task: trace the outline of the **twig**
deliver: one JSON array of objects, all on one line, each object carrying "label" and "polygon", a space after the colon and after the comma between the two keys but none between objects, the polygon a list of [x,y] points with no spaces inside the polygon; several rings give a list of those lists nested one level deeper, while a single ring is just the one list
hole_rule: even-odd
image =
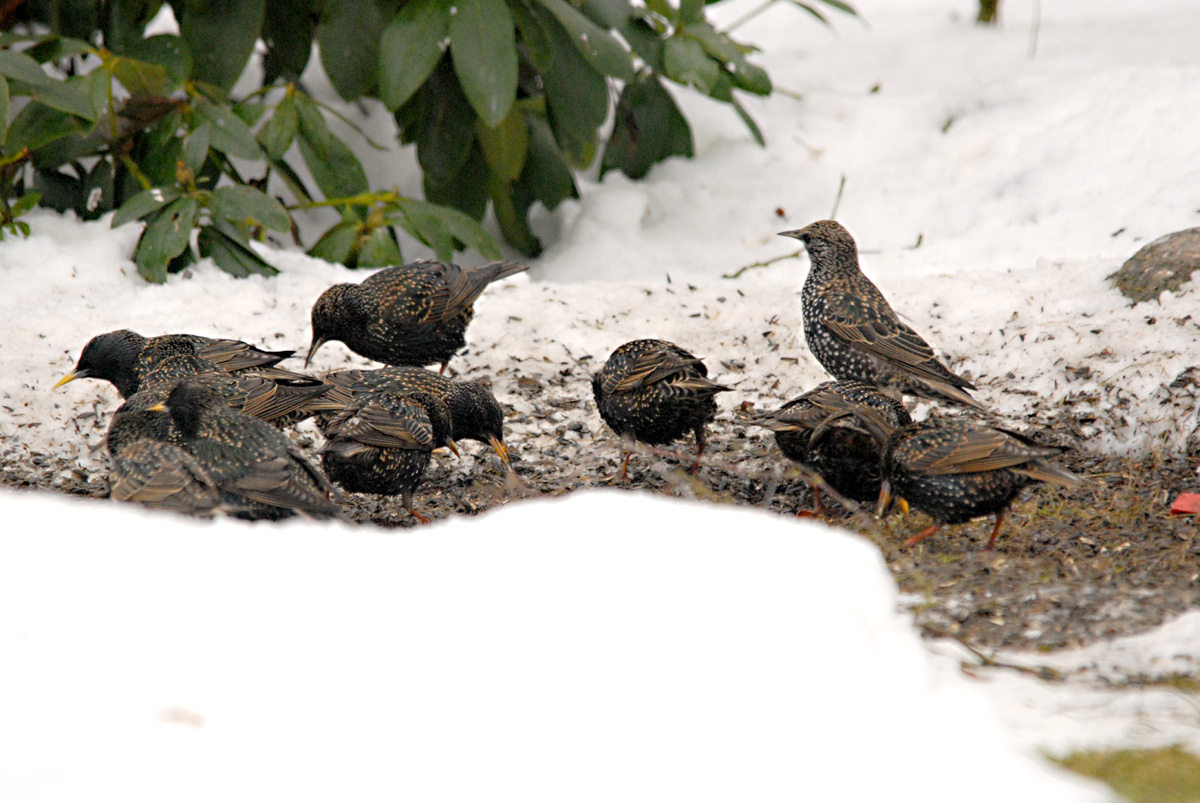
[{"label": "twig", "polygon": [[844,189],[846,184],[846,176],[843,172],[841,176],[838,189],[833,207],[829,219],[833,220],[836,219],[838,209],[843,196]]},{"label": "twig", "polygon": [[751,269],[768,267],[776,262],[788,259],[799,257],[803,252],[803,250],[799,250],[792,253],[779,256],[770,259],[749,264],[742,267],[732,273],[726,274],[722,274],[722,278],[729,279],[734,279],[739,278],[742,274]]}]

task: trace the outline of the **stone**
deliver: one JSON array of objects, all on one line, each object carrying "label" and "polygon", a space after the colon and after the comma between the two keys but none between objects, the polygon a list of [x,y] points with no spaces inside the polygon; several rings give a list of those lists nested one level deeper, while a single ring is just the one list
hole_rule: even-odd
[{"label": "stone", "polygon": [[1119,291],[1135,303],[1157,299],[1163,291],[1175,292],[1191,279],[1193,272],[1200,267],[1200,228],[1192,228],[1168,234],[1155,240],[1142,248],[1117,271],[1107,277]]}]

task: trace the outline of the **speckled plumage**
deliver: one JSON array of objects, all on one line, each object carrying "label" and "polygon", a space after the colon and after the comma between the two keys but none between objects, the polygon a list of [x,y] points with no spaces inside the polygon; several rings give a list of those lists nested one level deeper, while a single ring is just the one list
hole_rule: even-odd
[{"label": "speckled plumage", "polygon": [[331,480],[351,492],[401,496],[404,506],[413,516],[424,522],[429,521],[413,507],[413,496],[430,461],[432,450],[445,445],[457,453],[451,435],[451,418],[446,405],[434,395],[418,391],[402,396],[384,393],[360,393],[324,428],[327,440],[320,450],[324,468]]},{"label": "speckled plumage", "polygon": [[313,339],[305,361],[306,367],[321,345],[330,341],[341,341],[352,351],[366,358],[391,365],[423,366],[438,363],[444,368],[453,354],[465,345],[465,330],[473,315],[473,304],[489,283],[528,269],[524,264],[496,262],[465,269],[450,263],[422,261],[380,270],[359,284],[337,284],[327,289],[316,301],[311,312]]},{"label": "speckled plumage", "polygon": [[903,544],[910,547],[933,534],[945,524],[958,524],[979,516],[996,514],[996,522],[986,548],[993,546],[1008,507],[1024,487],[1041,481],[1070,488],[1081,484],[1080,478],[1047,460],[1063,452],[1061,448],[1041,446],[1017,433],[969,421],[943,419],[912,424],[895,431],[885,447],[883,465],[885,480],[881,501],[891,494],[904,498],[912,506],[930,516],[935,523]]},{"label": "speckled plumage", "polygon": [[975,386],[947,369],[936,357],[930,347],[913,329],[901,321],[877,287],[860,270],[856,245],[848,231],[836,221],[822,220],[798,230],[780,233],[804,242],[810,257],[811,266],[802,291],[802,307],[806,344],[822,366],[837,379],[858,380],[910,394],[982,408],[965,390]]},{"label": "speckled plumage", "polygon": [[[292,355],[294,351],[265,351],[245,342],[231,339],[217,339],[187,334],[166,335],[148,338],[129,330],[118,330],[93,337],[85,346],[74,370],[65,376],[56,384],[56,388],[76,379],[88,377],[106,380],[116,387],[123,399],[138,391],[146,373],[154,368],[153,349],[166,341],[172,344],[168,348],[170,353],[182,345],[194,355],[209,361],[222,370],[233,373],[254,369],[263,371]],[[281,374],[289,373],[278,369]]]},{"label": "speckled plumage", "polygon": [[[786,457],[815,471],[839,494],[849,499],[862,502],[873,501],[878,498],[882,481],[881,462],[884,440],[896,429],[911,423],[911,418],[901,402],[870,384],[851,380],[838,380],[824,383],[791,400],[778,410],[759,417],[755,422],[775,432],[777,444]],[[814,487],[817,511],[821,510],[819,490]]]},{"label": "speckled plumage", "polygon": [[107,433],[106,442],[112,464],[109,480],[111,499],[127,501],[199,515],[209,515],[222,506],[220,492],[198,460],[179,446],[161,439],[161,423],[156,418],[166,414],[128,409],[114,416]]},{"label": "speckled plumage", "polygon": [[327,374],[323,379],[335,387],[330,393],[331,400],[345,404],[362,393],[377,392],[400,396],[418,392],[429,393],[446,403],[452,422],[452,437],[455,441],[474,440],[491,445],[507,468],[511,468],[508,450],[504,443],[503,422],[504,416],[503,409],[488,388],[478,381],[451,380],[446,377],[419,367],[407,366],[388,366],[374,370],[353,369]]},{"label": "speckled plumage", "polygon": [[[642,339],[625,343],[613,352],[599,372],[592,376],[593,393],[601,417],[618,435],[651,445],[670,443],[691,431],[696,437],[698,459],[705,446],[705,425],[715,417],[716,405],[714,394],[731,389],[707,379],[708,370],[703,362],[687,351],[670,342],[653,339]],[[628,461],[627,452],[622,476]]]},{"label": "speckled plumage", "polygon": [[331,498],[332,489],[325,477],[309,463],[286,435],[265,422],[230,407],[219,390],[195,378],[181,380],[171,391],[164,404],[157,408],[167,410],[182,439],[183,448],[197,459],[221,491],[223,500],[243,518],[278,519],[300,512],[318,518],[337,516],[340,512]]}]

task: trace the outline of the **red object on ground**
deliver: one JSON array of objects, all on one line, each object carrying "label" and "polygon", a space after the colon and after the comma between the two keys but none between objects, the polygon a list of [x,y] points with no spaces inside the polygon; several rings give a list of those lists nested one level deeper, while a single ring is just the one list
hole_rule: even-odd
[{"label": "red object on ground", "polygon": [[1180,493],[1175,500],[1171,508],[1171,514],[1195,514],[1200,513],[1200,493]]}]

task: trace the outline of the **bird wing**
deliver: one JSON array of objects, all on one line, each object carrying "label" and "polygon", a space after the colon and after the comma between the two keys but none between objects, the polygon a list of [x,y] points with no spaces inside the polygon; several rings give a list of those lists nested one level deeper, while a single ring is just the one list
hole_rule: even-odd
[{"label": "bird wing", "polygon": [[311,378],[289,381],[272,379],[259,374],[240,374],[235,379],[235,393],[242,411],[262,420],[271,421],[302,409],[311,411],[324,410],[339,410],[345,405],[337,399],[325,400],[333,385]]},{"label": "bird wing", "polygon": [[908,462],[909,470],[916,474],[941,475],[976,473],[1007,468],[1023,467],[1028,471],[1031,461],[1061,453],[1061,449],[1039,446],[1020,435],[1003,429],[988,427],[971,428],[957,437],[943,440],[926,449],[917,459]]},{"label": "bird wing", "polygon": [[114,472],[110,496],[120,501],[136,501],[151,505],[168,506],[188,510],[209,510],[219,502],[218,494],[209,477],[197,463],[180,450],[167,444],[145,441],[132,445],[125,459],[138,464],[138,470]]},{"label": "bird wing", "polygon": [[216,364],[226,371],[234,372],[251,368],[272,366],[295,353],[294,350],[272,351],[263,350],[242,341],[231,339],[214,339],[203,344],[197,350],[197,356]]},{"label": "bird wing", "polygon": [[373,401],[368,401],[354,409],[347,410],[330,424],[326,433],[328,438],[347,440],[382,448],[394,448],[430,451],[435,447],[432,425],[427,416],[418,414],[416,405],[404,405],[401,412]]},{"label": "bird wing", "polygon": [[328,497],[329,483],[303,460],[294,455],[273,455],[245,465],[241,475],[223,484],[222,488],[263,504],[315,513],[330,514],[334,508]]},{"label": "bird wing", "polygon": [[708,372],[701,360],[689,354],[679,352],[663,347],[658,347],[638,355],[622,376],[606,378],[605,393],[633,391],[650,385],[694,368],[704,377]]}]

